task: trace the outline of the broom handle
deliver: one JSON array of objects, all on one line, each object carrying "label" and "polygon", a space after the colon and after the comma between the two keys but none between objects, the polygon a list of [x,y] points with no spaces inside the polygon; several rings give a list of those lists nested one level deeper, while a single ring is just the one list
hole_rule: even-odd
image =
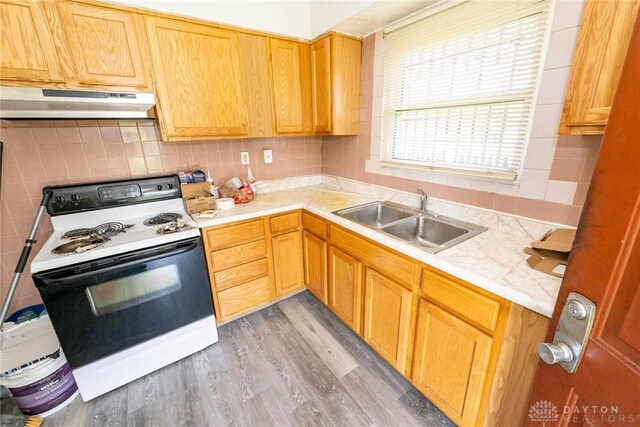
[{"label": "broom handle", "polygon": [[49,202],[52,196],[52,192],[46,189],[45,191],[29,235],[26,241],[15,269],[11,283],[4,301],[0,315],[0,327],[5,320],[21,276],[23,272],[31,252],[33,246],[36,242],[35,237],[43,216],[46,210],[46,206]]}]

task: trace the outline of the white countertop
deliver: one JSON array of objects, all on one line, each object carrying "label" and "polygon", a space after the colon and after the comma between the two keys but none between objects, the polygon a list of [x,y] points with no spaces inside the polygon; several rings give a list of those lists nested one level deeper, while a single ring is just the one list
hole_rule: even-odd
[{"label": "white countertop", "polygon": [[551,317],[562,279],[531,269],[525,261],[528,255],[522,251],[532,241],[531,237],[516,233],[510,233],[490,228],[491,224],[482,224],[482,216],[478,216],[477,224],[488,226],[489,230],[477,236],[436,254],[431,254],[400,240],[331,213],[336,210],[378,200],[371,197],[316,185],[286,190],[286,191],[258,194],[252,202],[226,210],[218,211],[216,218],[197,221],[200,227],[207,227],[302,208],[424,263],[432,266],[547,317]]}]

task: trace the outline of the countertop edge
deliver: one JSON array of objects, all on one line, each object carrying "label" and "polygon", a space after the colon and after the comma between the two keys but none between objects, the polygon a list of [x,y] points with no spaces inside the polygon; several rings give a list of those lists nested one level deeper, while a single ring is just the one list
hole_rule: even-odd
[{"label": "countertop edge", "polygon": [[459,278],[469,283],[544,316],[550,318],[553,312],[554,307],[547,307],[547,304],[542,304],[531,297],[523,294],[507,285],[481,275],[469,271],[457,265],[452,264],[440,258],[435,254],[430,254],[381,232],[377,231],[317,208],[308,203],[296,202],[275,207],[265,208],[250,212],[234,213],[234,209],[220,211],[215,218],[197,221],[198,228],[206,228],[249,219],[300,209],[304,209],[335,224],[344,227],[357,234],[376,241],[386,240],[382,245],[405,255],[411,258]]}]

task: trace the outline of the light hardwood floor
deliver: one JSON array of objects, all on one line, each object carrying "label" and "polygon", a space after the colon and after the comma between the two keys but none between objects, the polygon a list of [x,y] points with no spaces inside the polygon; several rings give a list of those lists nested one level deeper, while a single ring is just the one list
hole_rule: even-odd
[{"label": "light hardwood floor", "polygon": [[[44,420],[43,426],[227,426],[300,426],[307,425],[340,426],[453,426],[447,418],[308,292],[303,292],[258,312],[219,327],[220,340],[215,345],[87,403],[78,398],[68,407]],[[22,426],[26,417],[22,416],[9,399],[2,399],[1,418],[3,426]]]}]

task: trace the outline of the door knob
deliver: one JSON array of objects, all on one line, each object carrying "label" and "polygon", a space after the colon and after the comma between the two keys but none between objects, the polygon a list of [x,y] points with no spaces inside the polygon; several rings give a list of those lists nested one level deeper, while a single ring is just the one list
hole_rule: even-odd
[{"label": "door knob", "polygon": [[573,361],[574,357],[570,347],[562,341],[553,344],[547,343],[543,343],[538,346],[538,352],[543,361],[548,364],[567,363]]},{"label": "door knob", "polygon": [[587,298],[580,294],[575,292],[570,292],[560,315],[552,343],[543,343],[538,346],[538,352],[543,361],[549,364],[557,364],[568,372],[574,374],[580,362],[592,328],[595,316],[596,308],[595,304]]}]

